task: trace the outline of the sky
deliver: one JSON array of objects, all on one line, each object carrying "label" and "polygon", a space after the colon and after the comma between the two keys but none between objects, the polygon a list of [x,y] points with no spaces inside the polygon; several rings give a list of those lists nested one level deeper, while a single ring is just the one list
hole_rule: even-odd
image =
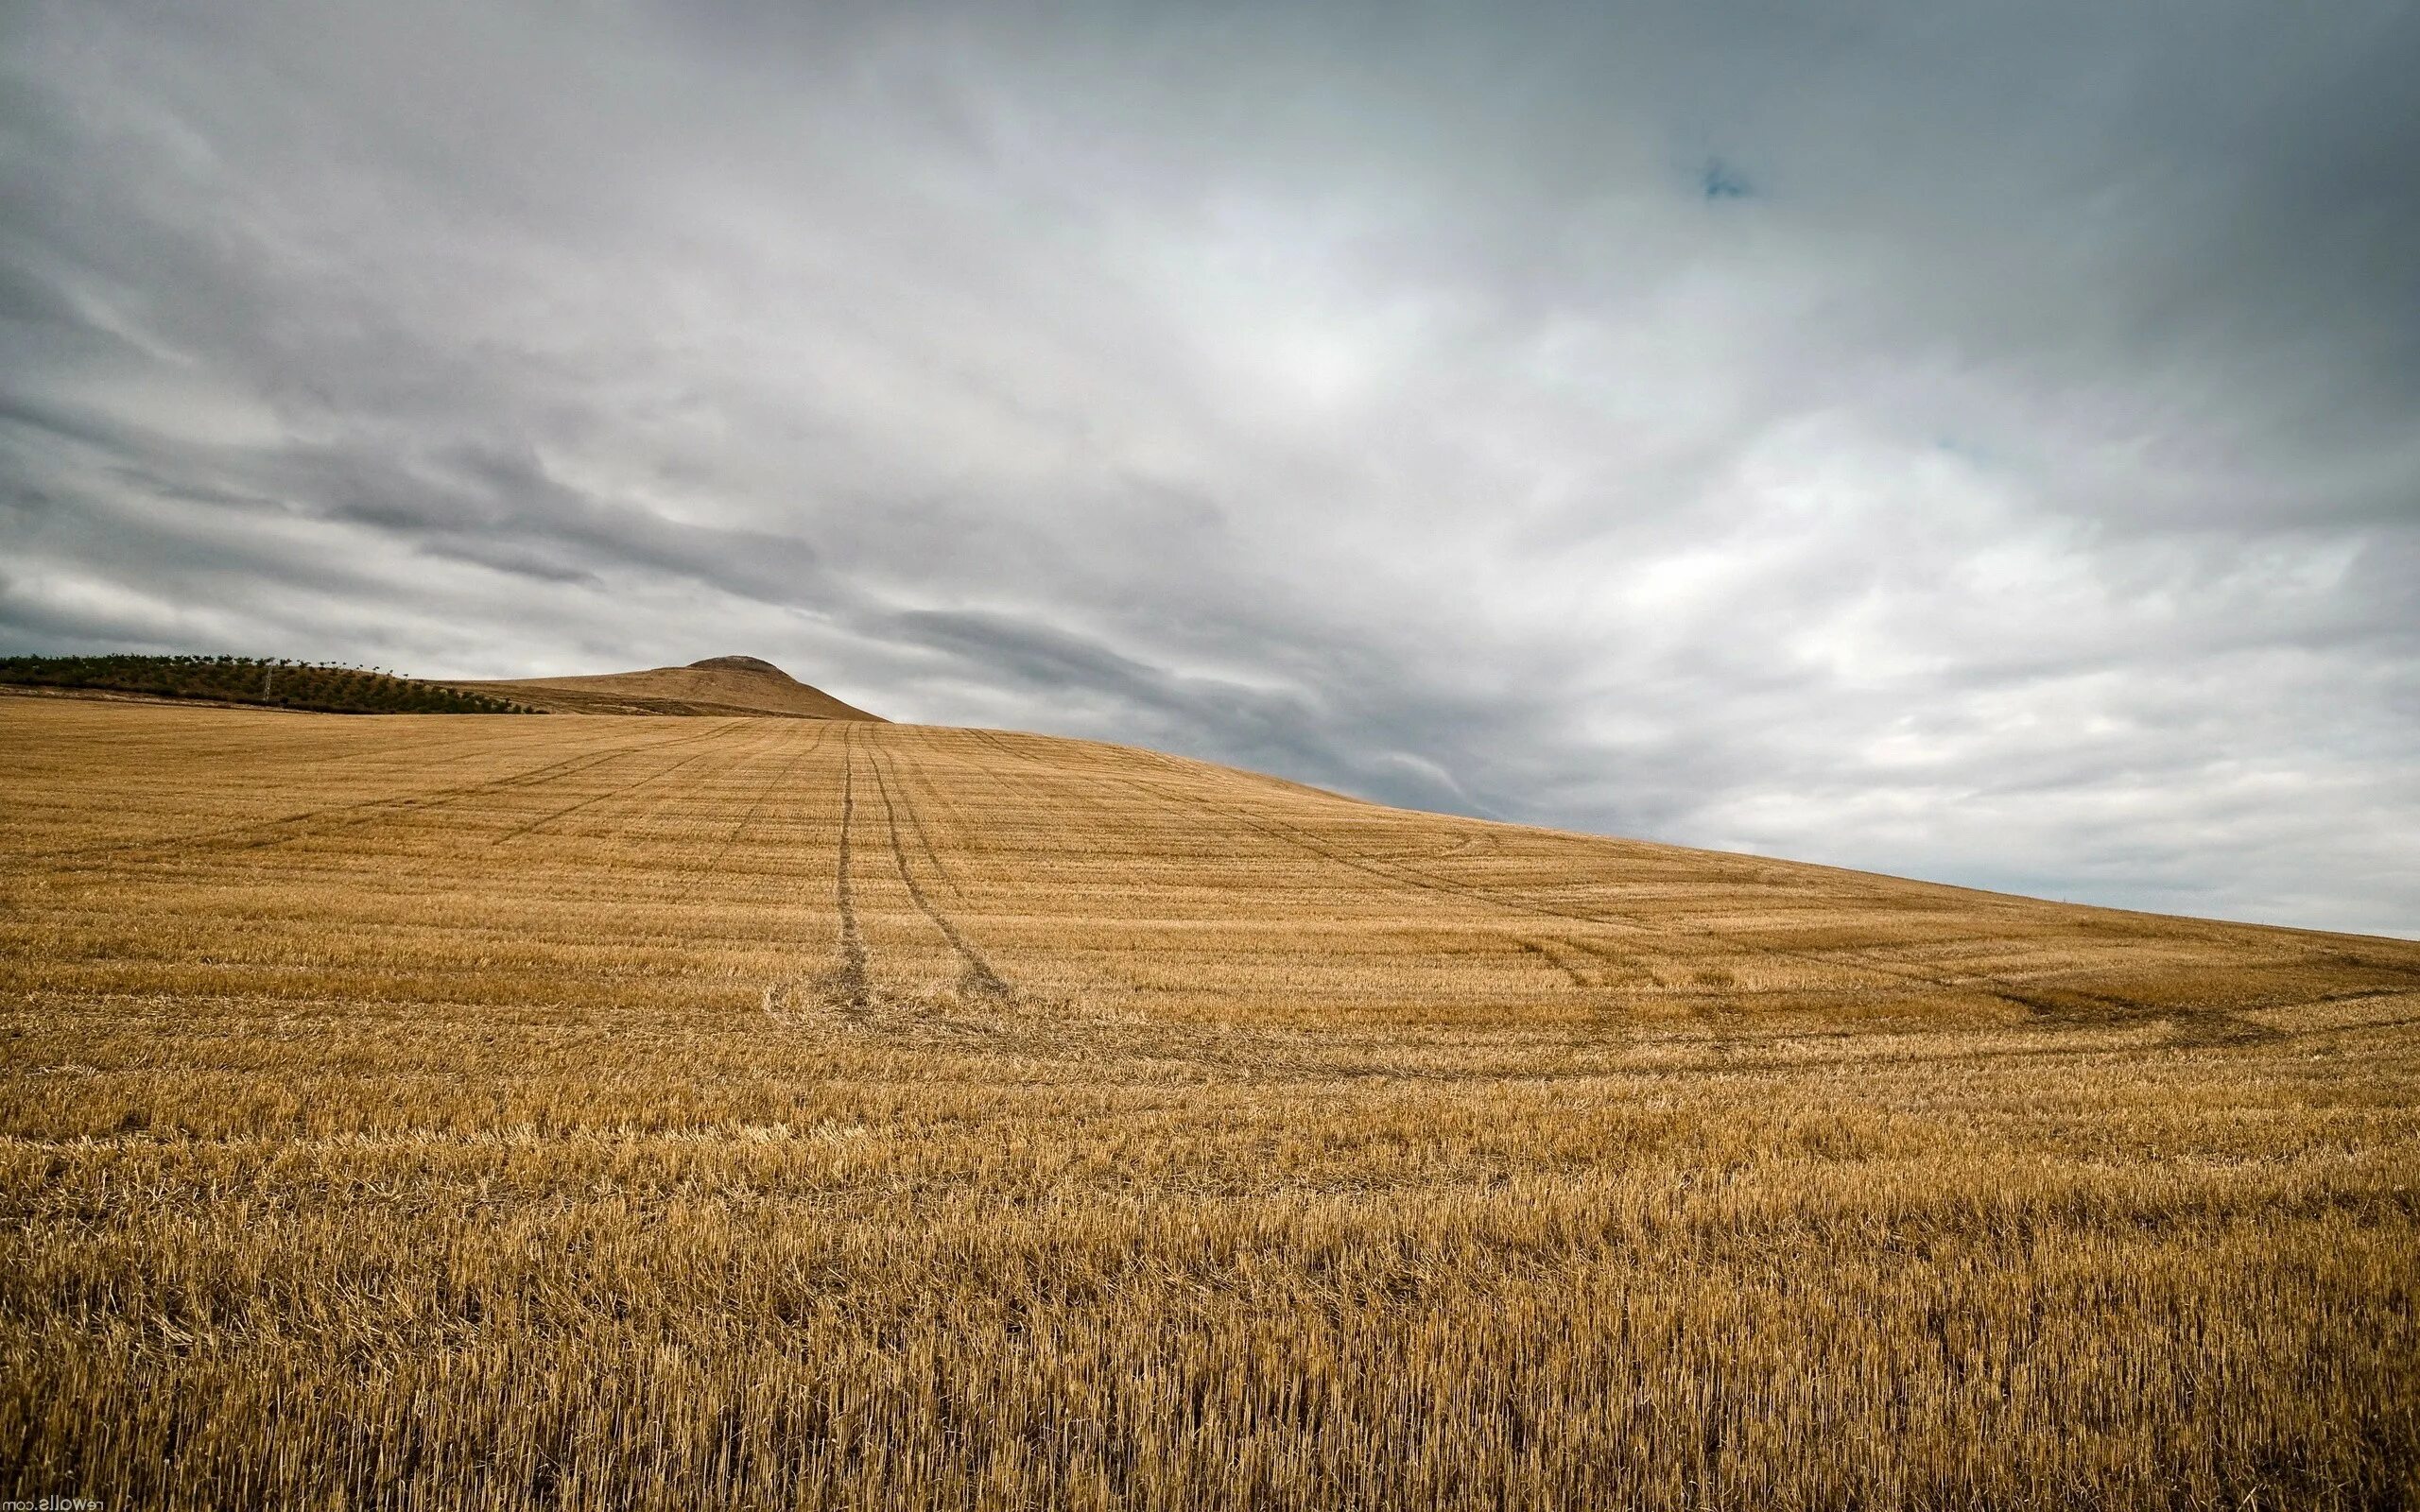
[{"label": "sky", "polygon": [[1244,765],[1397,803],[2162,911],[2420,936],[2420,3],[2115,3],[1190,4],[9,0],[0,7],[0,653],[192,650],[360,662],[441,678],[608,671],[751,653],[889,717],[1115,739]]}]

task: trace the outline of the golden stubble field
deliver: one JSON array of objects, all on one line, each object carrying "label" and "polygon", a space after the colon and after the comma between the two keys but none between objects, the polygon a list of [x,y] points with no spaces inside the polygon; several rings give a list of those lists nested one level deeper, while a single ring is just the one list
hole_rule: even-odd
[{"label": "golden stubble field", "polygon": [[985,731],[769,719],[332,716],[0,696],[0,1437],[8,1498],[77,1495],[131,1507],[2356,1507],[2420,1499],[2420,945],[2092,911],[1777,863],[1397,812],[1143,751]]}]

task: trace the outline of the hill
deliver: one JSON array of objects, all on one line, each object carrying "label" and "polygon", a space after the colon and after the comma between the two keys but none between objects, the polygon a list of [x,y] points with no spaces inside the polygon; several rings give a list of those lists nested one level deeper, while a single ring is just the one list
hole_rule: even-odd
[{"label": "hill", "polygon": [[1771,860],[1398,811],[1138,749],[999,732],[802,718],[342,719],[230,709],[0,700],[0,1322],[16,1480],[124,1504],[1136,1506],[2402,1505],[2419,1489],[2420,944],[2090,909]]},{"label": "hill", "polygon": [[879,718],[797,680],[769,662],[747,656],[722,656],[680,666],[624,673],[469,682],[462,685],[555,713],[590,714],[767,715],[798,718],[879,722]]},{"label": "hill", "polygon": [[0,658],[0,685],[112,693],[342,713],[505,713],[539,712],[526,703],[450,685],[405,679],[369,669],[232,656],[98,655]]}]

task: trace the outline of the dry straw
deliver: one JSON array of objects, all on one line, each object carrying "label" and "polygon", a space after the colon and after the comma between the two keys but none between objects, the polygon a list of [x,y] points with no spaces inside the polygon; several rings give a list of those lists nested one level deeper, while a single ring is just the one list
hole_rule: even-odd
[{"label": "dry straw", "polygon": [[113,1507],[2360,1507],[2420,1500],[2420,1223],[2415,1223],[2420,946],[2076,909],[1771,862],[1406,814],[1133,750],[982,732],[765,719],[339,718],[0,698],[0,1434],[8,1496],[86,1495]]}]

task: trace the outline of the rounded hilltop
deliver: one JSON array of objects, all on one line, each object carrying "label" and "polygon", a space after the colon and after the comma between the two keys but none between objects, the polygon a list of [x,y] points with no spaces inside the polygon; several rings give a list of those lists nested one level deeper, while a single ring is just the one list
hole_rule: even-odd
[{"label": "rounded hilltop", "polygon": [[769,675],[782,679],[786,681],[796,681],[786,672],[770,662],[755,657],[744,655],[724,655],[701,660],[688,664],[688,670],[709,670],[723,669]]},{"label": "rounded hilltop", "polygon": [[879,716],[858,709],[798,679],[769,661],[748,655],[723,655],[683,665],[627,672],[519,679],[464,684],[466,688],[509,697],[529,707],[559,713],[754,716],[883,722]]}]

